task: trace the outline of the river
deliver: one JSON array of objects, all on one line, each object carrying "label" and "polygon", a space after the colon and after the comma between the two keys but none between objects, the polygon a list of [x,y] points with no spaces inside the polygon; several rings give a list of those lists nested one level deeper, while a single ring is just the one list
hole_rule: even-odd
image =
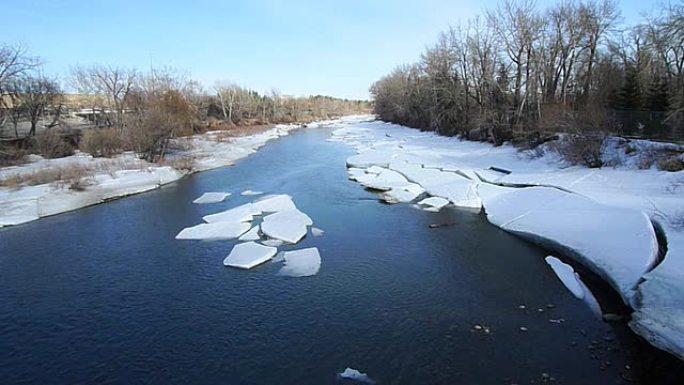
[{"label": "river", "polygon": [[[635,337],[623,323],[604,323],[568,292],[544,261],[546,252],[490,225],[482,215],[452,208],[433,214],[409,206],[380,204],[373,193],[346,179],[345,159],[353,153],[351,147],[327,141],[330,129],[303,129],[271,143],[235,166],[192,175],[159,190],[0,230],[0,382],[7,384],[219,384],[335,384],[335,375],[348,367],[366,372],[380,384],[498,384],[555,382],[561,384],[678,383],[684,373],[681,363]],[[201,222],[201,217],[254,199],[238,195],[247,189],[289,194],[325,233],[281,250],[318,246],[322,259],[321,271],[313,277],[291,278],[276,275],[280,265],[271,261],[248,272],[225,267],[221,263],[236,242],[175,241],[174,236],[181,229]],[[196,205],[191,201],[208,190],[233,192],[233,196],[220,204]],[[435,222],[451,226],[430,228]]]}]

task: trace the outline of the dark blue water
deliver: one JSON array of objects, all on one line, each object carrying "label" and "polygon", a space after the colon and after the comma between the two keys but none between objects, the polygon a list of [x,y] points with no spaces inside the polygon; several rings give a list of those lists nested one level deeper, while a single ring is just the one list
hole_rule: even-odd
[{"label": "dark blue water", "polygon": [[[552,381],[568,384],[614,384],[632,380],[643,383],[666,382],[660,366],[664,358],[632,335],[623,325],[602,323],[563,287],[543,260],[545,252],[489,225],[482,216],[453,209],[438,213],[423,212],[406,205],[390,206],[378,203],[375,196],[346,179],[345,160],[352,150],[341,144],[326,142],[329,130],[312,128],[273,142],[236,166],[198,174],[156,191],[0,231],[0,383],[13,384],[334,384],[336,374],[348,366],[368,373],[381,384],[501,384]],[[247,272],[224,267],[221,262],[236,242],[198,242],[173,240],[179,229],[201,222],[201,217],[251,200],[236,193],[248,189],[289,194],[326,234],[304,239],[297,247],[319,247],[323,262],[318,276],[292,279],[275,275],[281,265],[271,262]],[[190,202],[206,191],[229,191],[236,194],[221,205],[195,205]],[[473,331],[474,324],[489,327],[490,334]],[[446,228],[430,229],[432,223],[454,223]]]}]

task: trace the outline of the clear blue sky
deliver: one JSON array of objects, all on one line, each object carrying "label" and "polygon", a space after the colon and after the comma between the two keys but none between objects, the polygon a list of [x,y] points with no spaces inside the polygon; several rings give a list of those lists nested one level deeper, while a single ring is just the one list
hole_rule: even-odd
[{"label": "clear blue sky", "polygon": [[[345,0],[331,1],[265,0],[261,1],[177,0],[8,0],[3,2],[2,35],[0,43],[23,43],[34,53],[44,59],[46,73],[67,75],[72,65],[97,63],[145,69],[151,65],[168,66],[189,71],[194,78],[211,87],[215,80],[227,80],[262,92],[275,88],[287,95],[323,94],[351,98],[367,98],[370,84],[400,64],[415,61],[426,46],[434,43],[439,32],[463,19],[483,13],[483,7],[496,4],[495,0],[474,1],[444,0]],[[651,0],[627,0],[619,2],[627,21],[636,20],[639,14],[654,7]],[[552,2],[539,0],[539,6]]]}]

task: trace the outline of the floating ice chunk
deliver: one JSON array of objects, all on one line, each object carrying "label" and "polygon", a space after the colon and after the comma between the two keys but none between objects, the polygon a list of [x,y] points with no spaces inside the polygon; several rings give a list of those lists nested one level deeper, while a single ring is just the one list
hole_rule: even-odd
[{"label": "floating ice chunk", "polygon": [[422,200],[417,204],[422,208],[427,211],[434,211],[436,212],[440,210],[444,207],[450,203],[447,199],[440,197],[430,197]]},{"label": "floating ice chunk", "polygon": [[248,231],[250,227],[249,223],[239,222],[217,222],[215,223],[205,223],[190,227],[184,229],[176,235],[175,239],[192,240],[224,240],[236,238]]},{"label": "floating ice chunk", "polygon": [[581,299],[584,297],[584,291],[581,283],[577,280],[575,271],[571,266],[561,261],[557,258],[552,256],[548,256],[544,259],[551,267],[556,275],[565,286],[576,298]]},{"label": "floating ice chunk", "polygon": [[355,369],[350,368],[346,368],[343,372],[338,374],[338,378],[339,377],[343,379],[347,379],[371,385],[377,383],[372,379],[365,373],[363,373]]},{"label": "floating ice chunk", "polygon": [[261,231],[270,238],[274,238],[291,244],[295,244],[301,240],[306,235],[307,227],[305,223],[300,219],[293,219],[282,218],[284,219],[271,220],[262,222],[261,227]]},{"label": "floating ice chunk", "polygon": [[245,269],[250,269],[273,258],[277,252],[277,248],[261,245],[254,242],[248,242],[236,245],[235,245],[228,256],[224,259],[223,264],[227,266]]},{"label": "floating ice chunk", "polygon": [[262,244],[267,246],[274,247],[278,247],[282,245],[283,245],[284,242],[282,240],[278,239],[270,239],[262,241]]},{"label": "floating ice chunk", "polygon": [[215,192],[209,192],[204,194],[192,202],[198,204],[203,204],[218,203],[223,201],[232,194],[231,193]]},{"label": "floating ice chunk", "polygon": [[358,177],[362,177],[362,176],[366,175],[366,173],[364,169],[358,168],[350,168],[347,170],[348,174],[348,179],[356,181]]},{"label": "floating ice chunk", "polygon": [[554,272],[568,290],[577,298],[582,300],[591,310],[597,316],[598,320],[602,318],[602,311],[598,302],[590,290],[571,266],[561,261],[557,258],[552,256],[548,256],[544,259],[550,265]]},{"label": "floating ice chunk", "polygon": [[381,169],[382,171],[377,174],[369,174],[365,177],[361,177],[357,178],[357,181],[367,188],[382,191],[388,191],[395,188],[401,188],[406,187],[409,183],[407,179],[401,174],[395,171],[387,169]]},{"label": "floating ice chunk", "polygon": [[320,229],[321,228],[312,227],[311,229],[312,235],[316,237],[321,236],[324,234],[324,230]]},{"label": "floating ice chunk", "polygon": [[292,199],[289,195],[281,194],[283,195],[269,195],[262,198],[258,200],[253,203],[254,208],[264,213],[273,212],[296,209],[296,207]]},{"label": "floating ice chunk", "polygon": [[255,211],[252,204],[248,203],[243,205],[235,207],[225,211],[205,216],[203,218],[204,221],[209,223],[222,222],[247,222],[252,220]]},{"label": "floating ice chunk", "polygon": [[240,193],[242,194],[240,195],[245,196],[252,196],[259,195],[263,194],[263,192],[250,190],[246,190]]},{"label": "floating ice chunk", "polygon": [[314,275],[320,270],[321,260],[318,249],[314,247],[315,248],[309,248],[285,252],[283,256],[285,262],[284,266],[280,269],[279,274],[282,275],[294,277],[301,277]]},{"label": "floating ice chunk", "polygon": [[239,239],[241,241],[255,241],[260,239],[259,231],[259,227],[258,225],[253,227],[249,231],[240,236]]},{"label": "floating ice chunk", "polygon": [[469,208],[480,209],[482,205],[481,201],[477,193],[477,183],[461,175],[451,172],[446,172],[436,169],[424,168],[420,165],[396,162],[390,164],[390,168],[404,175],[408,181],[421,185],[429,195],[445,198],[449,200],[456,206]]},{"label": "floating ice chunk", "polygon": [[394,188],[381,194],[381,199],[386,202],[391,204],[398,203],[405,203],[413,201],[426,191],[420,185],[412,183],[409,183],[402,187]]},{"label": "floating ice chunk", "polygon": [[288,221],[299,222],[307,226],[313,225],[313,221],[309,216],[302,212],[297,209],[286,210],[277,212],[264,217],[263,220],[264,222],[275,221]]}]

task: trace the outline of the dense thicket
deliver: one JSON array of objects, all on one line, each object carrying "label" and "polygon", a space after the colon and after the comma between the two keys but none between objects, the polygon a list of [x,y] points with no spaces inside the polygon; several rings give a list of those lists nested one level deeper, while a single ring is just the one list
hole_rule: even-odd
[{"label": "dense thicket", "polygon": [[376,112],[383,120],[450,135],[459,134],[471,139],[488,139],[498,143],[515,138],[538,138],[546,132],[605,132],[682,140],[684,134],[684,3],[672,4],[660,10],[658,15],[637,25],[623,25],[617,2],[612,0],[563,1],[543,10],[528,0],[506,0],[479,17],[452,28],[440,35],[436,44],[425,51],[417,63],[398,67],[371,87]]}]

